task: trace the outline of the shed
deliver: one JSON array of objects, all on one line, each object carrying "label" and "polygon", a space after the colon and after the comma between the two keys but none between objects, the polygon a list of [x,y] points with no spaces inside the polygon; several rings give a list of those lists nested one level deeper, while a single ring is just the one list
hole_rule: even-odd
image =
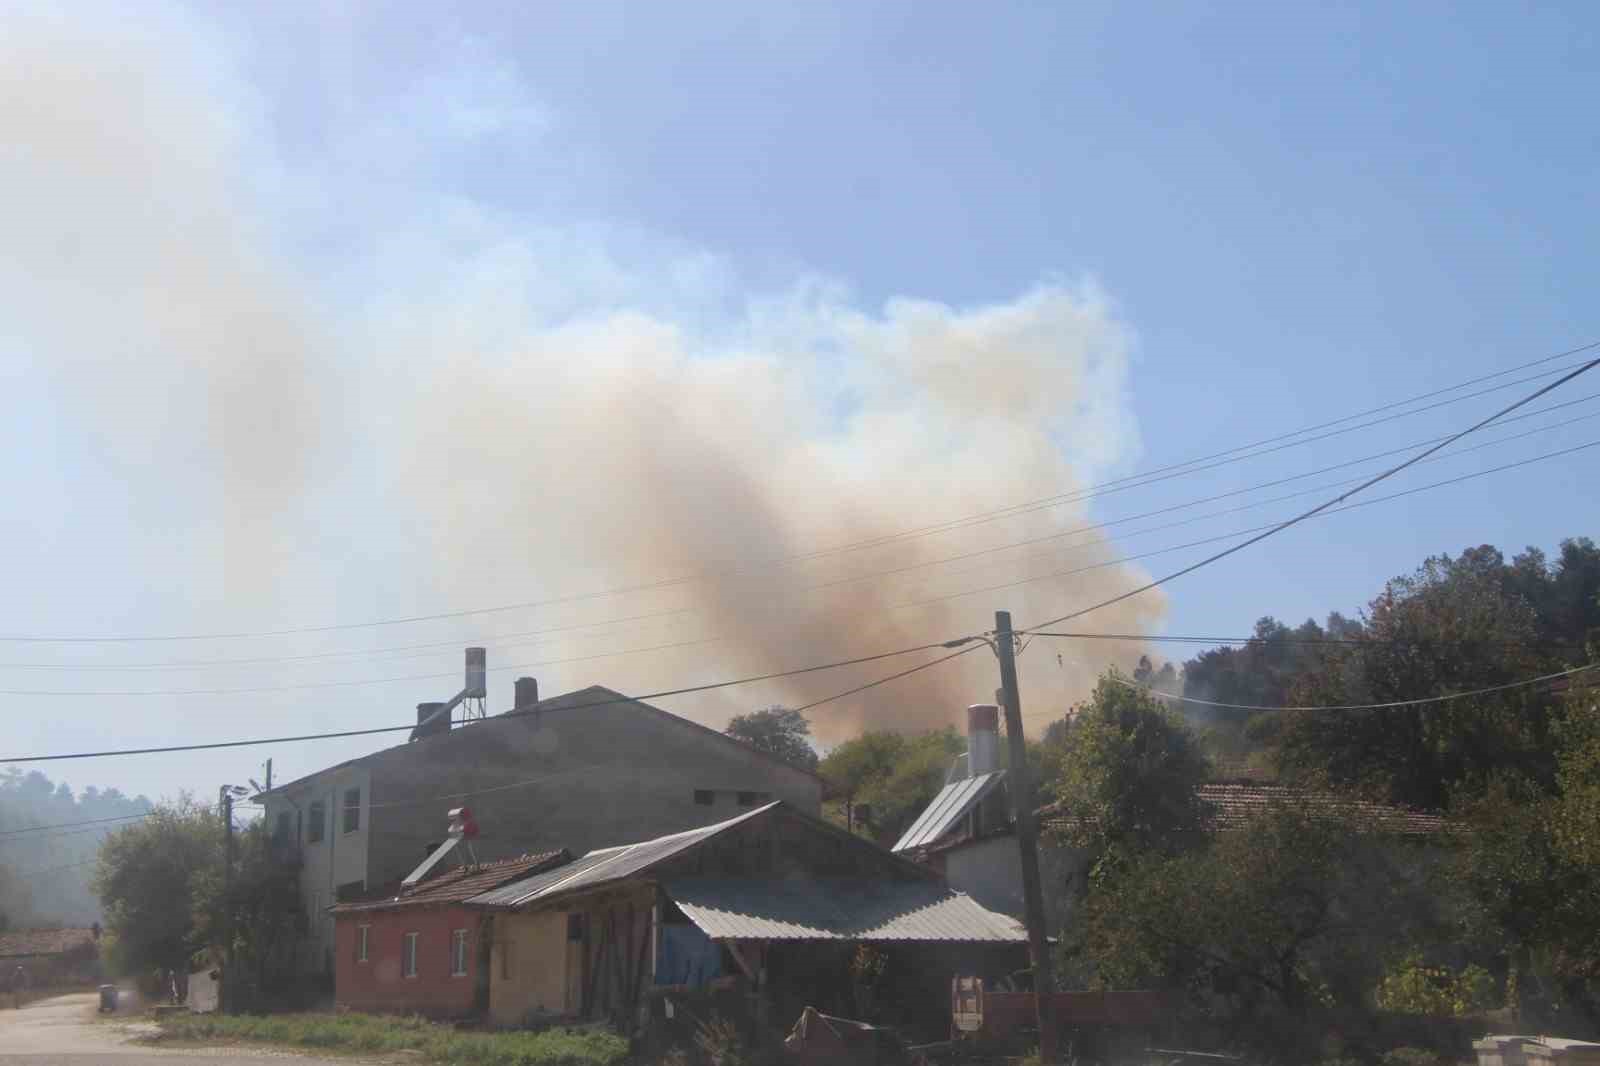
[{"label": "shed", "polygon": [[863,945],[877,958],[899,953],[908,973],[928,977],[929,990],[905,989],[948,1020],[948,981],[955,970],[999,973],[1016,967],[1025,956],[1026,934],[1019,923],[949,889],[936,873],[779,802],[714,825],[628,845],[596,850],[567,865],[490,890],[468,901],[468,906],[496,912],[490,1017],[504,1025],[541,1017],[609,1018],[627,1024],[640,1020],[654,997],[716,986],[741,988],[760,1004],[838,1006],[841,1013],[860,1010],[856,998],[874,977],[851,972],[851,960]]},{"label": "shed", "polygon": [[19,965],[23,970],[31,986],[35,988],[96,980],[100,972],[99,944],[100,926],[72,927],[48,929],[21,929],[0,933],[0,978],[9,981]]}]

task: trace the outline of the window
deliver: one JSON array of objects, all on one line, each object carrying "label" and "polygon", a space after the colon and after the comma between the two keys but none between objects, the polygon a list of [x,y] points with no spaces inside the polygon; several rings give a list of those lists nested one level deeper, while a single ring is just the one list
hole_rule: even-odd
[{"label": "window", "polygon": [[749,807],[769,803],[771,798],[771,793],[750,791],[739,791],[737,795],[738,806]]},{"label": "window", "polygon": [[500,975],[502,980],[508,981],[513,980],[514,970],[514,942],[508,939],[498,946],[500,958]]},{"label": "window", "polygon": [[360,827],[361,803],[361,792],[359,788],[351,788],[344,791],[343,819],[342,830],[346,834],[358,831]]},{"label": "window", "polygon": [[450,972],[451,976],[465,976],[467,972],[468,942],[468,929],[459,929],[452,932],[451,939]]},{"label": "window", "polygon": [[282,811],[277,814],[273,836],[273,842],[279,845],[285,844],[289,841],[290,825],[290,815],[288,811]]},{"label": "window", "polygon": [[363,924],[357,927],[356,950],[356,962],[361,963],[369,962],[369,947],[370,925]]},{"label": "window", "polygon": [[402,949],[402,976],[406,978],[415,978],[417,974],[417,949],[419,933],[415,932],[408,932],[404,934]]},{"label": "window", "polygon": [[325,827],[325,806],[322,801],[315,801],[310,804],[307,815],[306,836],[308,843],[318,843],[323,840]]},{"label": "window", "polygon": [[581,912],[572,912],[567,915],[567,941],[578,942],[584,941],[585,936],[585,914]]},{"label": "window", "polygon": [[712,790],[694,790],[694,804],[699,805],[710,806],[714,804],[715,794]]}]

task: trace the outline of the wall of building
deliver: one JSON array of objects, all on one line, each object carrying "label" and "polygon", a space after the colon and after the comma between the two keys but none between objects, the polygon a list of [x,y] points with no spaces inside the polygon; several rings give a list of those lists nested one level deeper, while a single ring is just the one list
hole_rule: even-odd
[{"label": "wall of building", "polygon": [[[391,911],[365,912],[338,916],[335,926],[335,999],[340,1008],[379,1013],[418,1013],[433,1017],[462,1017],[474,1013],[475,976],[478,963],[480,914],[462,907],[411,907]],[[450,952],[453,931],[468,929],[466,974],[452,976]],[[403,937],[408,932],[418,932],[416,977],[402,976]],[[368,924],[368,961],[357,962],[358,927]]]},{"label": "wall of building", "polygon": [[[284,855],[300,863],[299,881],[301,905],[306,918],[305,937],[295,953],[301,970],[331,972],[334,942],[333,920],[325,910],[336,902],[340,885],[367,885],[367,864],[372,815],[371,772],[362,765],[341,766],[266,797],[264,815],[269,831],[277,828],[280,814],[288,814],[289,835],[282,845]],[[344,832],[344,797],[350,788],[360,790],[359,826],[351,832]],[[322,802],[322,840],[313,842],[310,821],[313,804]]]},{"label": "wall of building", "polygon": [[582,962],[568,946],[568,923],[565,911],[552,911],[529,914],[504,913],[496,916],[490,987],[490,1018],[496,1025],[522,1025],[530,1013],[542,1015],[566,1015],[576,1012],[575,981],[579,967],[568,964]]},{"label": "wall of building", "polygon": [[[689,723],[635,705],[619,704],[562,709],[547,702],[536,716],[491,719],[404,746],[373,761],[374,834],[367,875],[373,885],[405,875],[444,834],[448,807],[468,801],[481,831],[474,847],[483,861],[564,847],[577,856],[593,848],[638,841],[726,819],[775,798],[815,815],[820,811],[821,783],[815,776],[782,765]],[[421,798],[529,781],[528,785],[457,800],[417,803]],[[570,702],[594,702],[597,696],[581,691]],[[713,793],[711,804],[696,803],[696,791]]]},{"label": "wall of building", "polygon": [[[1020,860],[1016,837],[1010,833],[988,837],[953,847],[938,853],[938,863],[951,887],[966,893],[987,908],[1022,919],[1025,911]],[[1047,927],[1051,935],[1059,934],[1069,918],[1076,893],[1087,870],[1087,856],[1079,850],[1041,843],[1039,850],[1040,877],[1045,905]]]}]

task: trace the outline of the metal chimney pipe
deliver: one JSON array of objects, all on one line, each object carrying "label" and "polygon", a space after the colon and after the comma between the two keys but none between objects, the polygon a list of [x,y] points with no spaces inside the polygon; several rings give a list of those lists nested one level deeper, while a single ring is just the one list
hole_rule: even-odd
[{"label": "metal chimney pipe", "polygon": [[976,704],[968,707],[968,777],[974,777],[999,770],[999,743],[998,732],[999,708],[992,704]]},{"label": "metal chimney pipe", "polygon": [[537,679],[530,677],[522,677],[515,680],[515,688],[514,705],[515,709],[524,709],[536,705],[539,701]]}]

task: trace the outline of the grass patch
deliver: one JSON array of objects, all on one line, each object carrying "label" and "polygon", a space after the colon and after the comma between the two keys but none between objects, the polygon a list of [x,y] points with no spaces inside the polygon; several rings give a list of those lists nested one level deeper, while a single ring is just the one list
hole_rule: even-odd
[{"label": "grass patch", "polygon": [[359,1053],[418,1051],[432,1061],[481,1066],[621,1066],[629,1051],[627,1040],[604,1031],[551,1029],[539,1032],[473,1033],[416,1018],[350,1014],[341,1015],[300,1013],[267,1015],[185,1015],[161,1019],[162,1038],[202,1042],[244,1041]]}]

